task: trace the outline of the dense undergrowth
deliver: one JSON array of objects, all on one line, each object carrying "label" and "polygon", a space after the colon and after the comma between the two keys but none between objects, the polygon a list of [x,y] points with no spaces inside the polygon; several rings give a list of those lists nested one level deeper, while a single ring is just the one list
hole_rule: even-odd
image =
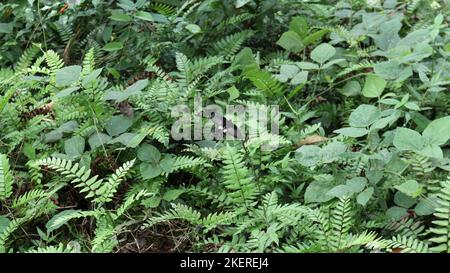
[{"label": "dense undergrowth", "polygon": [[[0,3],[0,217],[0,251],[7,252],[450,252],[450,37],[448,0],[383,0],[289,1],[277,0],[133,1],[129,0],[83,1],[6,0]],[[177,118],[170,113],[175,106],[183,104],[193,107],[196,97],[201,97],[203,104],[261,106],[279,105],[279,134],[259,133],[242,141],[176,140],[171,136],[171,129]],[[264,150],[263,145],[279,143],[275,150]]]}]

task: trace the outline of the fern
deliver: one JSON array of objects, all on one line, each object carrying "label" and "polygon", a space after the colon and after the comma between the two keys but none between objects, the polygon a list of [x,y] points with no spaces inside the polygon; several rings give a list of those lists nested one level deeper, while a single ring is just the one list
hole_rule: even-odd
[{"label": "fern", "polygon": [[26,70],[32,63],[34,59],[40,51],[41,49],[41,45],[39,44],[32,44],[31,46],[24,51],[17,64],[16,63],[15,71],[19,73],[24,73]]},{"label": "fern", "polygon": [[74,187],[81,188],[80,193],[86,193],[86,198],[96,198],[101,197],[97,194],[97,190],[101,187],[103,180],[98,178],[98,174],[90,178],[91,170],[88,169],[87,171],[85,167],[80,167],[78,163],[73,163],[72,161],[53,157],[38,160],[38,164],[47,166],[59,172],[67,178],[73,180],[70,182],[76,185]]},{"label": "fern", "polygon": [[217,55],[226,57],[230,57],[236,53],[244,42],[253,35],[252,31],[247,30],[227,36],[218,41],[214,43],[211,53],[213,54],[211,55]]},{"label": "fern", "polygon": [[95,194],[99,197],[93,199],[94,202],[99,203],[103,203],[110,202],[117,191],[117,189],[120,184],[129,170],[132,168],[135,162],[135,159],[132,160],[125,163],[120,167],[118,168],[114,174],[112,174],[110,178],[97,189]]},{"label": "fern", "polygon": [[433,225],[429,230],[434,236],[429,240],[435,245],[429,249],[438,252],[450,252],[450,231],[449,227],[450,223],[450,176],[448,176],[446,180],[442,182],[442,187],[439,194],[437,195],[438,199],[437,202],[438,206],[435,210],[434,216],[436,217],[436,220],[432,221]]},{"label": "fern", "polygon": [[429,253],[427,244],[421,241],[414,237],[410,237],[398,235],[389,240],[391,241],[390,247],[391,251],[397,250],[403,253]]},{"label": "fern", "polygon": [[14,180],[10,170],[9,160],[7,156],[3,154],[0,154],[0,201],[4,201],[6,199],[11,196],[12,192],[13,180]]},{"label": "fern", "polygon": [[235,206],[239,206],[243,205],[248,210],[255,199],[257,194],[257,188],[254,183],[254,179],[245,165],[244,159],[241,153],[234,147],[228,145],[225,150],[223,155],[224,163],[223,170],[224,186],[228,193],[229,201]]}]

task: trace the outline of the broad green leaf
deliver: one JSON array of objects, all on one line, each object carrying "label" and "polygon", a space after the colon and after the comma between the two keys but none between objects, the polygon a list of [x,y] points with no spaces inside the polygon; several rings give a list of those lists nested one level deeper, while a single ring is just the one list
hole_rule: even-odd
[{"label": "broad green leaf", "polygon": [[81,71],[82,70],[81,66],[76,65],[72,66],[64,67],[56,72],[56,78],[55,78],[57,87],[58,86],[67,86],[78,81],[80,77]]},{"label": "broad green leaf", "polygon": [[173,201],[178,198],[181,194],[185,192],[185,190],[183,189],[172,189],[174,190],[170,190],[164,193],[163,198],[165,200],[170,202]]},{"label": "broad green leaf", "polygon": [[150,162],[155,163],[159,162],[161,158],[161,154],[157,148],[155,146],[148,144],[144,143],[146,144],[141,145],[137,152],[137,155],[140,160]]},{"label": "broad green leaf", "polygon": [[435,212],[435,210],[439,203],[438,202],[438,198],[435,196],[431,196],[421,200],[415,207],[414,210],[417,215],[422,216],[430,215]]},{"label": "broad green leaf", "polygon": [[353,127],[368,127],[380,118],[381,113],[379,109],[376,107],[372,105],[363,104],[359,106],[350,114],[349,119],[349,125]]},{"label": "broad green leaf", "polygon": [[332,183],[327,182],[323,181],[314,181],[310,184],[309,184],[305,191],[304,198],[305,202],[308,203],[319,203],[326,202],[332,199],[334,197],[333,196],[326,194],[334,187]]},{"label": "broad green leaf", "polygon": [[443,152],[441,148],[439,146],[435,145],[428,145],[419,151],[416,151],[420,154],[427,157],[441,159],[443,158]]},{"label": "broad green leaf", "polygon": [[121,50],[123,47],[123,43],[121,42],[111,42],[107,44],[102,48],[102,50],[110,52]]},{"label": "broad green leaf", "polygon": [[134,16],[139,19],[147,21],[154,21],[153,16],[152,17],[151,13],[143,11],[138,11]]},{"label": "broad green leaf", "polygon": [[108,135],[103,133],[94,133],[88,140],[88,142],[92,150],[93,150],[98,147],[103,146],[111,140],[111,136]]},{"label": "broad green leaf", "polygon": [[357,203],[363,206],[365,206],[372,196],[374,192],[374,188],[372,187],[370,187],[361,192],[357,195]]},{"label": "broad green leaf", "polygon": [[327,192],[327,195],[339,198],[344,198],[342,197],[346,196],[350,195],[354,193],[347,185],[338,185],[331,189]]},{"label": "broad green leaf", "polygon": [[334,47],[327,43],[323,43],[316,47],[311,53],[311,59],[318,63],[323,64],[330,59],[336,54],[336,50]]},{"label": "broad green leaf", "polygon": [[300,51],[304,48],[301,37],[295,32],[293,31],[288,31],[284,33],[283,33],[279,40],[278,39],[277,44],[287,50],[295,53]]},{"label": "broad green leaf", "polygon": [[386,81],[382,78],[374,74],[373,74],[366,76],[366,78],[364,86],[362,92],[363,96],[370,98],[374,98],[379,97],[382,93],[386,86]]},{"label": "broad green leaf", "polygon": [[393,142],[394,146],[398,149],[402,151],[419,151],[423,149],[424,147],[424,141],[422,136],[417,132],[413,130],[406,128],[397,128],[395,134]]},{"label": "broad green leaf", "polygon": [[320,30],[319,30],[307,36],[303,39],[303,44],[305,47],[318,41],[327,33],[328,33],[328,30],[324,29]]},{"label": "broad green leaf", "polygon": [[353,81],[348,81],[340,91],[340,93],[348,97],[353,96],[355,96],[361,93],[361,86],[358,81],[352,80]]},{"label": "broad green leaf", "polygon": [[132,17],[131,16],[121,12],[113,12],[109,18],[115,21],[124,22],[128,22],[132,21]]},{"label": "broad green leaf", "polygon": [[308,78],[308,71],[301,71],[293,77],[290,83],[293,85],[297,85],[302,84],[306,82]]},{"label": "broad green leaf", "polygon": [[293,17],[289,25],[289,29],[296,32],[302,39],[306,37],[308,33],[308,25],[304,17]]},{"label": "broad green leaf", "polygon": [[12,32],[14,25],[14,23],[0,23],[0,33],[2,33],[7,34]]},{"label": "broad green leaf", "polygon": [[405,208],[410,208],[414,205],[416,204],[416,199],[412,197],[407,195],[400,191],[397,191],[395,194],[394,199],[394,203],[399,206]]},{"label": "broad green leaf", "polygon": [[356,193],[360,192],[364,189],[367,184],[367,179],[363,177],[356,177],[347,181],[346,184],[352,191]]},{"label": "broad green leaf", "polygon": [[386,211],[386,215],[390,218],[397,220],[401,219],[403,217],[408,214],[408,212],[406,208],[398,207],[399,206],[395,206],[390,208]]},{"label": "broad green leaf", "polygon": [[72,136],[74,137],[68,139],[64,142],[64,146],[65,152],[68,156],[73,157],[78,157],[82,155],[84,151],[85,147],[85,141],[83,137],[79,136]]},{"label": "broad green leaf", "polygon": [[355,137],[361,137],[368,134],[369,131],[367,129],[363,128],[345,127],[347,128],[343,128],[333,131],[334,132],[345,136],[357,138]]},{"label": "broad green leaf", "polygon": [[68,96],[74,92],[80,89],[80,87],[76,86],[74,87],[69,87],[61,91],[56,94],[56,97],[61,98]]},{"label": "broad green leaf", "polygon": [[337,141],[333,141],[322,148],[320,153],[321,157],[321,161],[324,163],[330,163],[334,161],[339,158],[339,156],[347,150],[347,145],[341,142]]},{"label": "broad green leaf", "polygon": [[280,68],[280,74],[281,74],[288,78],[292,78],[293,77],[297,74],[298,74],[299,70],[298,66],[290,64],[282,64]]},{"label": "broad green leaf", "polygon": [[422,191],[422,187],[417,181],[413,180],[409,180],[399,185],[395,186],[396,189],[405,194],[412,197],[416,197],[420,195]]},{"label": "broad green leaf", "polygon": [[233,85],[233,86],[227,89],[228,95],[229,93],[229,97],[228,101],[232,101],[238,98],[240,94],[239,90]]},{"label": "broad green leaf", "polygon": [[201,28],[198,25],[194,24],[189,24],[184,27],[190,32],[194,34],[199,33],[201,32]]},{"label": "broad green leaf", "polygon": [[300,164],[304,166],[309,167],[316,165],[321,159],[321,148],[316,146],[310,145],[305,145],[296,150],[296,152],[295,157]]},{"label": "broad green leaf", "polygon": [[151,179],[158,176],[162,173],[162,168],[158,165],[160,164],[143,162],[143,163],[140,164],[140,170],[141,174],[144,179]]},{"label": "broad green leaf", "polygon": [[423,132],[423,137],[427,144],[434,145],[440,145],[438,146],[445,144],[450,138],[450,116],[440,118],[433,121],[427,126]]},{"label": "broad green leaf", "polygon": [[105,128],[109,135],[111,136],[115,136],[125,132],[128,128],[130,128],[133,122],[132,119],[123,115],[112,116],[107,122],[106,120]]}]

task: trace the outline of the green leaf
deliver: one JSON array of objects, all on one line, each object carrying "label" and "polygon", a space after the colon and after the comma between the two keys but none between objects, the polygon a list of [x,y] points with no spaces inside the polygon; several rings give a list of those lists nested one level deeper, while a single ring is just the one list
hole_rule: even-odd
[{"label": "green leaf", "polygon": [[422,216],[430,215],[434,213],[439,199],[435,196],[431,196],[422,200],[415,206],[414,210],[417,215]]},{"label": "green leaf", "polygon": [[336,186],[327,192],[327,195],[339,198],[344,198],[342,197],[346,196],[350,195],[354,193],[347,185],[339,185],[337,186]]},{"label": "green leaf", "polygon": [[5,229],[9,226],[10,222],[10,220],[6,217],[0,216],[0,234],[2,234]]},{"label": "green leaf", "polygon": [[65,152],[68,156],[73,157],[78,157],[82,155],[84,151],[85,147],[85,141],[83,137],[79,136],[73,136],[72,138],[68,139],[64,142],[64,146]]},{"label": "green leaf", "polygon": [[201,32],[201,28],[197,25],[195,24],[189,24],[184,27],[190,32],[194,34],[200,33]]},{"label": "green leaf", "polygon": [[36,151],[35,147],[31,144],[27,142],[27,143],[24,144],[23,151],[25,156],[30,159],[35,159],[36,157]]},{"label": "green leaf", "polygon": [[140,94],[143,89],[148,85],[149,81],[148,79],[143,79],[145,80],[140,80],[135,83],[127,88],[123,91],[112,91],[106,92],[103,98],[105,100],[114,100],[119,102],[123,101],[132,96]]},{"label": "green leaf", "polygon": [[123,48],[123,43],[121,42],[111,42],[107,44],[101,49],[105,51],[112,52],[117,51]]},{"label": "green leaf", "polygon": [[445,144],[450,138],[450,116],[440,118],[433,121],[427,126],[423,132],[423,136],[426,143],[432,145],[437,145],[439,146]]},{"label": "green leaf", "polygon": [[422,136],[417,132],[413,130],[406,128],[397,128],[395,134],[393,141],[394,146],[398,149],[402,151],[419,151],[423,149],[424,147],[424,141]]},{"label": "green leaf", "polygon": [[297,85],[302,84],[306,82],[308,78],[308,71],[301,71],[293,77],[290,83],[293,85]]},{"label": "green leaf", "polygon": [[171,202],[169,201],[173,201],[178,198],[181,194],[185,192],[185,190],[183,189],[172,189],[174,190],[170,190],[164,193],[163,198],[165,200]]},{"label": "green leaf", "polygon": [[295,31],[302,39],[306,37],[308,33],[308,25],[304,17],[293,17],[289,25],[289,30]]},{"label": "green leaf", "polygon": [[132,119],[123,115],[118,115],[112,117],[106,122],[105,127],[106,130],[110,136],[115,136],[120,134],[124,132],[129,128],[130,128],[133,122]]},{"label": "green leaf", "polygon": [[345,127],[347,128],[343,128],[333,131],[334,132],[345,136],[357,138],[357,137],[361,137],[368,134],[369,131],[367,129],[363,128]]},{"label": "green leaf", "polygon": [[364,86],[362,92],[363,96],[370,98],[374,98],[379,97],[382,93],[386,86],[386,81],[382,78],[374,74],[373,74],[366,76],[366,78]]},{"label": "green leaf", "polygon": [[322,43],[314,49],[311,53],[311,59],[318,63],[322,64],[324,63],[330,59],[336,54],[336,50],[334,47],[327,43]]},{"label": "green leaf", "polygon": [[374,188],[373,187],[369,187],[357,195],[357,203],[362,204],[360,205],[365,206],[372,196],[374,192]]},{"label": "green leaf", "polygon": [[2,33],[7,34],[12,32],[14,25],[14,23],[0,23],[0,33]]},{"label": "green leaf", "polygon": [[108,135],[103,133],[94,133],[93,136],[92,134],[88,140],[88,142],[92,150],[93,150],[98,147],[103,146],[111,140],[111,136]]},{"label": "green leaf", "polygon": [[316,146],[310,145],[305,145],[296,150],[296,152],[295,157],[300,164],[304,166],[309,167],[316,165],[321,159],[321,148]]},{"label": "green leaf", "polygon": [[153,21],[154,21],[152,14],[148,12],[142,11],[138,11],[134,16],[139,19],[152,22]]},{"label": "green leaf", "polygon": [[390,218],[397,220],[398,220],[408,214],[408,212],[406,208],[398,207],[399,206],[395,206],[390,208],[386,211],[386,215]]},{"label": "green leaf", "polygon": [[307,203],[311,203],[315,202],[319,203],[326,202],[332,199],[334,197],[333,196],[326,194],[334,187],[332,183],[324,181],[314,181],[310,184],[309,184],[305,191],[304,198],[305,202]]},{"label": "green leaf", "polygon": [[361,93],[361,86],[359,82],[354,80],[352,81],[348,81],[340,91],[340,93],[347,97],[354,96],[355,96]]},{"label": "green leaf", "polygon": [[282,64],[280,68],[280,74],[284,75],[285,77],[290,78],[294,77],[299,71],[299,70],[298,66],[290,64]]},{"label": "green leaf", "polygon": [[154,163],[155,163],[159,162],[161,158],[161,154],[157,148],[152,145],[148,144],[144,143],[146,144],[141,145],[137,152],[137,155],[140,160],[149,162]]},{"label": "green leaf", "polygon": [[395,186],[396,189],[405,194],[412,197],[416,197],[420,195],[422,191],[422,187],[417,181],[413,180],[409,180],[399,185]]},{"label": "green leaf", "polygon": [[325,29],[321,29],[323,30],[319,30],[307,36],[303,39],[303,43],[305,47],[318,41],[329,31]]},{"label": "green leaf", "polygon": [[401,207],[408,208],[412,207],[416,202],[416,199],[409,196],[399,191],[398,190],[395,194],[394,199],[394,203],[399,206]]},{"label": "green leaf", "polygon": [[78,81],[80,77],[81,71],[82,70],[81,66],[76,65],[72,66],[64,67],[56,72],[56,85],[59,86],[67,86]]},{"label": "green leaf", "polygon": [[158,176],[162,173],[162,170],[159,164],[153,163],[148,163],[144,162],[140,164],[140,170],[141,174],[144,179],[151,179]]},{"label": "green leaf", "polygon": [[56,96],[58,98],[62,98],[68,96],[72,93],[80,89],[80,87],[76,86],[74,87],[69,87],[57,93]]},{"label": "green leaf", "polygon": [[289,51],[294,52],[294,53],[299,52],[304,48],[301,37],[295,32],[293,31],[288,31],[284,33],[283,33],[279,40],[277,42],[278,45]]},{"label": "green leaf", "polygon": [[363,104],[359,106],[350,114],[349,121],[349,125],[353,127],[368,127],[373,123],[378,120],[381,114],[380,110],[376,107],[372,105]]},{"label": "green leaf", "polygon": [[333,141],[322,148],[320,154],[322,163],[330,163],[338,159],[341,154],[344,153],[347,149],[347,145],[341,142],[337,141]]},{"label": "green leaf", "polygon": [[81,211],[79,210],[75,210],[67,209],[69,210],[64,210],[54,215],[46,224],[47,232],[51,232],[59,228],[65,224]]},{"label": "green leaf", "polygon": [[240,94],[239,90],[233,85],[232,87],[231,85],[231,87],[227,89],[228,95],[229,93],[229,97],[228,101],[232,101],[238,98]]},{"label": "green leaf", "polygon": [[161,202],[162,198],[158,196],[154,196],[152,197],[151,197],[142,201],[142,205],[146,207],[147,208],[154,208],[158,207]]},{"label": "green leaf", "polygon": [[346,184],[349,188],[352,191],[356,193],[360,192],[364,189],[367,184],[367,179],[363,177],[356,177],[347,181]]},{"label": "green leaf", "polygon": [[116,12],[112,12],[112,16],[111,14],[110,19],[115,20],[113,21],[124,22],[128,22],[132,21],[132,17],[131,16],[124,13],[115,11]]}]

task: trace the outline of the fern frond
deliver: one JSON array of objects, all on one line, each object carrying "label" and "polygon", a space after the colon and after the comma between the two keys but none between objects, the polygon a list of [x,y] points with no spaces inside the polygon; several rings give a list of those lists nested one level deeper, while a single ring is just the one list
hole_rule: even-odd
[{"label": "fern frond", "polygon": [[223,176],[224,180],[223,183],[228,193],[227,195],[230,199],[230,201],[233,205],[241,207],[244,203],[245,208],[249,208],[256,197],[257,193],[257,188],[253,180],[254,179],[245,165],[244,159],[241,153],[234,147],[228,145],[225,150],[223,155],[224,161],[223,172]]},{"label": "fern frond", "polygon": [[438,198],[437,202],[438,206],[435,210],[434,217],[435,215],[436,220],[432,221],[433,227],[428,230],[435,235],[429,240],[435,244],[430,250],[438,252],[446,252],[450,253],[450,195],[450,176],[448,176],[446,180],[442,184],[442,188],[437,196]]},{"label": "fern frond", "polygon": [[126,162],[120,167],[116,170],[114,174],[110,175],[112,176],[96,190],[97,197],[92,200],[97,203],[103,203],[110,202],[117,191],[118,187],[128,172],[133,166],[135,162],[135,158],[133,160]]},{"label": "fern frond", "polygon": [[14,179],[10,171],[10,169],[9,160],[7,156],[3,154],[0,154],[0,201],[3,201],[12,195],[12,187]]},{"label": "fern frond", "polygon": [[30,67],[34,59],[37,55],[40,52],[41,48],[40,44],[32,44],[31,46],[24,51],[18,62],[15,67],[15,71],[19,73],[24,73],[28,67]]},{"label": "fern frond", "polygon": [[100,196],[96,192],[102,184],[103,180],[98,178],[98,174],[90,178],[91,170],[87,169],[87,171],[85,167],[80,167],[78,163],[73,163],[72,161],[60,158],[50,157],[38,161],[38,165],[44,165],[59,172],[64,176],[69,179],[71,179],[76,188],[81,188],[80,193],[87,193],[85,198],[95,198]]},{"label": "fern frond", "polygon": [[401,253],[428,253],[428,245],[414,237],[412,237],[397,235],[390,240],[391,242],[390,248],[392,252],[394,248],[395,249],[399,249]]},{"label": "fern frond", "polygon": [[253,32],[249,30],[244,30],[246,31],[239,32],[225,37],[218,41],[214,43],[211,53],[213,55],[223,56],[227,58],[228,58],[237,53],[237,52],[241,47],[244,42],[253,35]]}]

